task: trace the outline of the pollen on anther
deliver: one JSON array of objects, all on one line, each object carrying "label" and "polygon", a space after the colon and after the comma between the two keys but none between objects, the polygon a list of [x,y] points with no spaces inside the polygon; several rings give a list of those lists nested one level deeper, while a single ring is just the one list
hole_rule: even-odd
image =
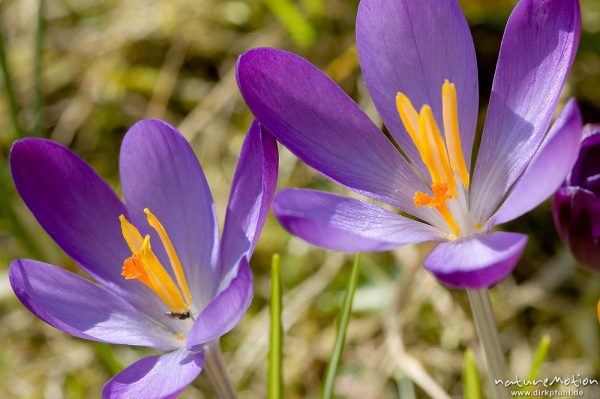
[{"label": "pollen on anther", "polygon": [[140,255],[136,254],[128,258],[124,261],[121,275],[127,280],[134,279],[140,279],[145,276],[145,273]]}]

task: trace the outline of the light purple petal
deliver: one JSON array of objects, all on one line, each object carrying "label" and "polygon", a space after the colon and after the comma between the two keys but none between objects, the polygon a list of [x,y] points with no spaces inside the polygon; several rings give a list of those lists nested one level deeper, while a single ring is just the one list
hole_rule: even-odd
[{"label": "light purple petal", "polygon": [[200,373],[204,365],[204,354],[191,352],[184,349],[180,349],[163,355],[146,357],[134,363],[108,381],[102,391],[103,398],[108,399],[176,399],[187,386],[191,384]]},{"label": "light purple petal", "polygon": [[581,115],[575,99],[567,103],[565,108],[555,123],[528,167],[507,198],[490,222],[489,227],[512,220],[529,211],[548,198],[558,189],[571,169],[577,158],[583,128]]},{"label": "light purple petal", "polygon": [[359,56],[364,78],[372,98],[386,125],[400,146],[426,177],[428,173],[416,148],[406,132],[398,114],[395,101],[397,92],[402,92],[408,96],[418,110],[425,104],[430,104],[439,125],[443,127],[441,89],[446,78],[456,84],[458,99],[459,125],[465,161],[469,168],[478,110],[478,76],[474,46],[467,22],[456,0],[361,0],[359,7],[356,25],[356,37]]},{"label": "light purple petal", "polygon": [[11,172],[18,192],[28,207],[41,225],[63,250],[97,280],[110,285],[125,285],[125,280],[120,276],[122,263],[130,254],[121,234],[119,216],[126,213],[124,206],[112,190],[90,167],[71,151],[61,145],[47,140],[29,138],[15,142],[11,150],[10,159]]},{"label": "light purple petal", "polygon": [[276,49],[261,48],[248,51],[239,58],[237,70],[238,85],[248,106],[257,118],[278,140],[303,161],[327,177],[361,194],[384,201],[410,213],[417,212],[412,200],[415,191],[424,189],[423,185],[405,160],[384,135],[360,109],[355,102],[332,81],[314,66],[297,55]]},{"label": "light purple petal", "polygon": [[[196,304],[205,303],[214,295],[216,257],[218,253],[218,229],[212,197],[202,169],[191,147],[185,139],[175,128],[164,122],[156,120],[144,120],[131,127],[123,140],[120,153],[120,173],[124,196],[129,215],[140,231],[147,232],[151,230],[147,223],[143,209],[147,208],[160,220],[171,240],[183,267]],[[168,265],[164,251],[157,236],[153,234],[152,239],[154,249]]]},{"label": "light purple petal", "polygon": [[244,142],[232,184],[221,243],[221,274],[238,263],[242,256],[251,254],[267,216],[276,186],[278,169],[278,151],[276,141],[258,122],[253,122]]},{"label": "light purple petal", "polygon": [[251,303],[253,295],[253,282],[252,273],[247,258],[242,258],[236,270],[236,274],[231,276],[222,282],[223,289],[201,312],[197,318],[187,338],[186,347],[191,350],[200,350],[203,345],[220,337],[229,331],[237,325],[243,317]]},{"label": "light purple petal", "polygon": [[384,251],[410,243],[444,240],[443,234],[432,226],[405,218],[378,206],[354,199],[308,189],[289,189],[278,193],[274,202],[273,209],[280,222],[288,231],[310,243],[328,249],[353,252]]},{"label": "light purple petal", "polygon": [[10,283],[17,297],[31,312],[52,326],[76,337],[110,343],[147,346],[159,349],[173,349],[177,343],[175,334],[150,320],[127,302],[112,292],[85,279],[61,268],[33,260],[22,259],[11,262],[9,274]]},{"label": "light purple petal", "polygon": [[480,288],[489,287],[505,278],[515,267],[524,250],[527,240],[527,236],[521,234],[504,232],[492,232],[494,233],[472,236],[460,240],[446,242],[437,246],[424,261],[424,266],[438,278],[443,284],[456,288]]},{"label": "light purple petal", "polygon": [[508,22],[502,43],[485,126],[472,181],[471,210],[477,222],[484,223],[493,213],[501,200],[522,173],[535,153],[548,128],[567,75],[573,61],[579,39],[580,27],[580,13],[578,0],[522,0],[514,10]]}]

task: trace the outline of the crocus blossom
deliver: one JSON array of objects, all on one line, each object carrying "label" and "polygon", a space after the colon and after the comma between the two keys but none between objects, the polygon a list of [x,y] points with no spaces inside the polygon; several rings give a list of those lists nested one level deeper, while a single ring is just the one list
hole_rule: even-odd
[{"label": "crocus blossom", "polygon": [[587,125],[583,132],[584,136],[578,158],[574,166],[566,180],[556,193],[553,203],[553,210],[555,225],[562,239],[581,264],[595,271],[600,273],[600,126]]},{"label": "crocus blossom", "polygon": [[354,191],[413,216],[409,219],[375,204],[313,190],[291,189],[277,193],[273,208],[281,223],[291,232],[309,242],[330,249],[354,252],[386,250],[409,243],[431,241],[439,243],[426,259],[423,265],[448,286],[478,288],[490,286],[505,277],[515,266],[526,245],[526,235],[491,230],[498,224],[518,217],[547,198],[557,188],[574,162],[580,135],[581,118],[576,103],[570,100],[548,133],[548,129],[578,45],[580,30],[580,8],[577,0],[521,0],[506,25],[481,142],[473,168],[471,164],[478,111],[478,83],[475,50],[467,22],[456,0],[361,0],[356,23],[357,49],[366,86],[400,153],[351,98],[317,68],[299,56],[278,49],[260,48],[248,51],[238,59],[237,80],[244,99],[256,118],[273,132],[277,139],[298,157],[326,177]]},{"label": "crocus blossom", "polygon": [[117,344],[144,346],[168,352],[139,360],[109,380],[103,388],[105,398],[174,398],[199,375],[204,365],[204,350],[236,325],[244,315],[253,297],[252,275],[248,262],[266,217],[275,188],[278,159],[276,141],[255,122],[245,139],[233,181],[222,235],[220,239],[213,200],[202,169],[189,144],[175,128],[162,121],[146,120],[134,125],[125,136],[120,151],[120,173],[124,204],[94,171],[70,150],[52,141],[30,138],[16,141],[10,153],[11,172],[18,192],[44,229],[81,268],[93,278],[94,282],[55,266],[34,260],[22,259],[12,261],[9,274],[12,287],[18,298],[30,311],[49,324],[76,337]]}]

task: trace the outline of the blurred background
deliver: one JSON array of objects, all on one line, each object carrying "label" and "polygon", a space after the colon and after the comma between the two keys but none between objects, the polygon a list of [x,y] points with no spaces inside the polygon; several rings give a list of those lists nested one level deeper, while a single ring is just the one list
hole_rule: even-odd
[{"label": "blurred background", "polygon": [[[362,82],[354,42],[354,23],[358,0],[45,0],[0,0],[0,61],[2,65],[0,105],[0,398],[99,398],[102,384],[121,368],[148,354],[147,350],[93,343],[70,337],[38,320],[17,301],[8,283],[7,272],[11,259],[27,256],[76,270],[71,260],[49,239],[14,192],[6,160],[12,142],[20,137],[34,135],[53,139],[71,148],[92,165],[119,192],[117,158],[120,142],[128,127],[141,118],[161,118],[177,126],[193,145],[207,176],[222,221],[229,188],[244,134],[252,119],[237,90],[234,71],[237,55],[254,46],[274,46],[297,52],[320,67],[360,104],[377,123],[381,123]],[[335,393],[341,398],[445,398],[462,396],[461,376],[465,349],[472,348],[480,372],[485,370],[464,292],[446,289],[420,266],[430,247],[422,245],[362,257],[361,276]],[[270,258],[275,251],[281,254],[284,291],[284,373],[286,398],[316,398],[334,338],[336,318],[353,257],[317,249],[289,236],[271,215],[251,263],[255,274],[255,300],[242,323],[222,340],[226,358],[241,398],[266,398]],[[549,202],[505,227],[531,236],[526,252],[512,276],[490,291],[511,371],[526,376],[536,348],[544,334],[552,338],[548,356],[538,375],[600,377],[600,352],[595,304],[600,296],[600,276],[580,269],[555,234]],[[579,53],[562,98],[577,96],[587,122],[600,122],[600,0],[582,0],[583,31]],[[503,30],[514,0],[460,0],[471,27],[478,56],[482,123]],[[282,149],[279,187],[302,186],[342,192]],[[203,375],[182,396],[186,398],[214,398]]]}]

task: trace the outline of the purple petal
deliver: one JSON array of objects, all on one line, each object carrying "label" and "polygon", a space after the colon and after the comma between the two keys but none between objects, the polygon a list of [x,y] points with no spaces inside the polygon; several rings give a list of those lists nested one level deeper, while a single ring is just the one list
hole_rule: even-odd
[{"label": "purple petal", "polygon": [[522,173],[535,153],[548,128],[567,75],[575,55],[580,33],[580,13],[578,0],[522,0],[514,10],[508,22],[502,43],[491,95],[487,118],[472,182],[471,209],[477,222],[484,223],[492,214],[501,200]]},{"label": "purple petal", "polygon": [[584,187],[600,196],[600,186],[598,178],[600,174],[600,126],[586,125],[584,133],[584,138],[582,142],[578,158],[573,168],[569,181],[569,185]]},{"label": "purple petal", "polygon": [[334,250],[353,252],[384,251],[410,243],[439,240],[443,240],[445,236],[432,226],[405,218],[378,206],[354,199],[308,189],[289,189],[278,193],[274,202],[273,210],[283,226],[293,234],[314,245]]},{"label": "purple petal", "polygon": [[550,131],[526,170],[492,220],[488,227],[512,220],[532,209],[552,195],[560,186],[571,169],[577,158],[583,128],[581,115],[575,100],[570,100]]},{"label": "purple petal", "polygon": [[428,0],[424,1],[396,0],[361,0],[359,7],[356,25],[357,46],[364,79],[375,104],[388,128],[400,146],[414,163],[418,165],[424,175],[428,175],[416,148],[406,132],[398,114],[395,101],[397,92],[402,92],[410,98],[417,110],[424,104],[430,104],[439,125],[443,126],[441,92],[445,78],[456,84],[458,99],[459,125],[466,166],[470,165],[472,144],[476,126],[478,107],[478,92],[477,67],[474,46],[467,22],[456,0]]},{"label": "purple petal", "polygon": [[28,207],[41,225],[63,250],[97,280],[110,285],[125,285],[125,280],[120,276],[122,263],[130,254],[121,235],[119,216],[126,213],[124,206],[115,194],[101,178],[84,162],[70,150],[56,143],[46,140],[29,138],[17,141],[13,146],[10,155],[11,172],[18,192]]},{"label": "purple petal", "polygon": [[76,337],[110,343],[147,346],[159,349],[172,349],[178,344],[174,333],[152,322],[139,311],[114,293],[83,278],[58,267],[32,260],[21,259],[11,262],[9,274],[10,283],[17,297],[31,312],[52,326]]},{"label": "purple petal", "polygon": [[566,245],[578,260],[582,264],[597,272],[600,272],[600,198],[590,191],[584,188],[567,186],[559,189],[556,194],[553,203],[553,213],[555,224],[560,235]]},{"label": "purple petal", "polygon": [[220,337],[229,331],[237,325],[243,317],[251,303],[253,295],[253,283],[252,272],[246,258],[242,258],[239,265],[235,270],[236,274],[229,276],[229,278],[222,282],[223,289],[201,312],[197,318],[187,338],[186,347],[191,350],[200,350],[203,345]]},{"label": "purple petal", "polygon": [[181,349],[163,355],[146,357],[134,363],[108,381],[102,390],[102,394],[105,399],[129,399],[133,398],[154,399],[175,399],[182,393],[184,389],[194,381],[204,366],[204,354],[191,352],[185,349]]},{"label": "purple petal", "polygon": [[424,261],[424,266],[430,271],[444,284],[455,288],[480,288],[489,287],[505,278],[515,267],[524,250],[527,240],[527,236],[521,234],[504,232],[492,232],[494,233],[466,237],[460,240],[443,243],[437,246]]},{"label": "purple petal", "polygon": [[262,129],[258,122],[254,122],[250,129],[242,147],[241,153],[233,180],[225,221],[221,247],[221,273],[238,263],[240,258],[246,254],[251,255],[268,213],[276,186],[278,169],[278,151],[276,141],[266,130]]},{"label": "purple petal", "polygon": [[382,133],[349,97],[332,81],[314,66],[297,55],[276,49],[261,48],[247,51],[238,60],[237,74],[239,87],[248,106],[257,118],[278,140],[303,161],[327,177],[361,194],[384,201],[410,213],[417,212],[412,200],[415,191],[423,189],[423,185],[405,160]]},{"label": "purple petal", "polygon": [[[120,153],[120,172],[124,196],[129,215],[140,231],[150,231],[143,209],[147,208],[160,220],[171,240],[184,269],[195,303],[206,303],[214,294],[214,271],[218,247],[218,229],[212,197],[202,169],[191,147],[182,135],[173,127],[164,122],[156,120],[146,120],[137,123],[130,128],[123,141]],[[157,236],[153,235],[153,248],[165,259],[164,251]]]}]

